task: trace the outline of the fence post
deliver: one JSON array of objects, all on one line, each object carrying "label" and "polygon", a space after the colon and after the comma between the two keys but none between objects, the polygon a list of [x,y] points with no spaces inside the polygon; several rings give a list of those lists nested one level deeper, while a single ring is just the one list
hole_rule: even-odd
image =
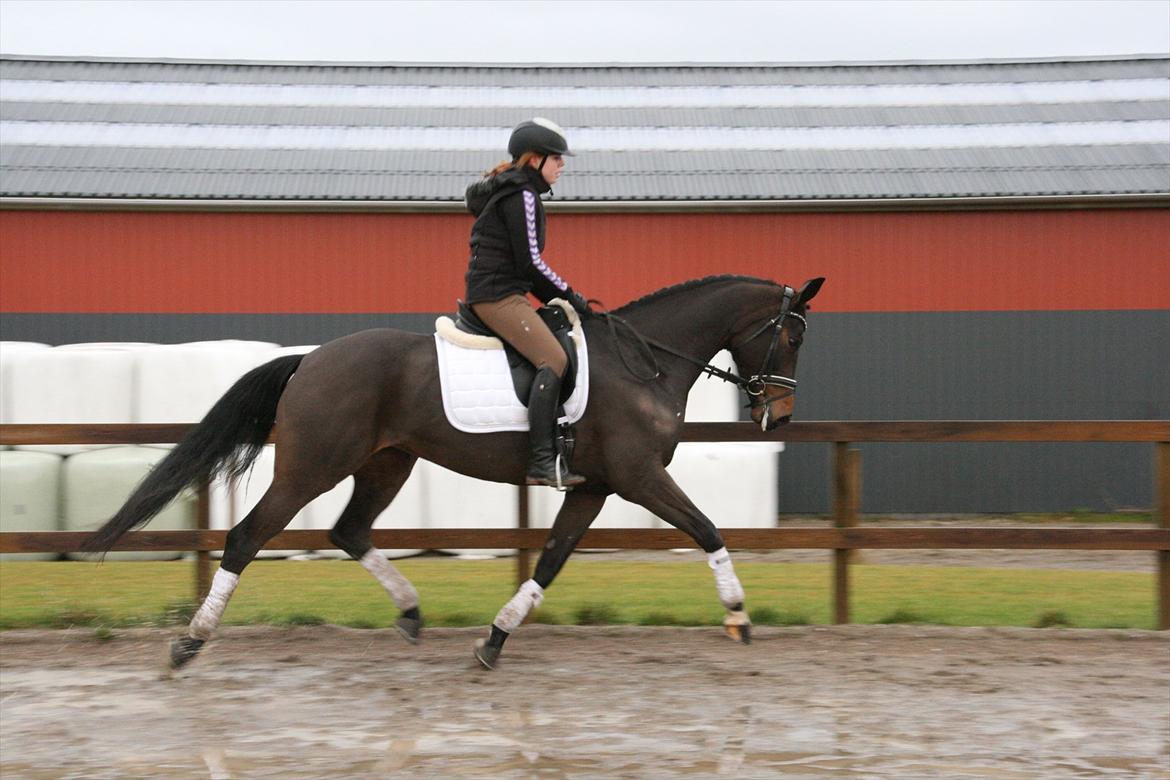
[{"label": "fence post", "polygon": [[[1161,528],[1170,530],[1170,442],[1157,442],[1155,446],[1155,482],[1158,522]],[[1159,630],[1170,630],[1170,550],[1158,550],[1157,555],[1157,626]]]},{"label": "fence post", "polygon": [[[518,494],[517,527],[521,529],[529,529],[529,492],[526,485],[521,484],[518,488]],[[529,577],[530,566],[529,559],[529,552],[527,548],[522,547],[518,549],[516,571],[516,580],[517,590]]]},{"label": "fence post", "polygon": [[[210,566],[210,550],[197,550],[195,566],[195,603],[200,604],[209,592],[211,579]],[[210,530],[210,482],[205,480],[200,484],[197,494],[196,521],[196,529],[200,531]]]},{"label": "fence post", "polygon": [[[856,527],[859,507],[860,479],[860,451],[849,447],[849,442],[834,442],[834,523],[837,528]],[[850,623],[850,598],[849,567],[853,552],[847,548],[840,548],[833,551],[833,620],[836,625]]]}]

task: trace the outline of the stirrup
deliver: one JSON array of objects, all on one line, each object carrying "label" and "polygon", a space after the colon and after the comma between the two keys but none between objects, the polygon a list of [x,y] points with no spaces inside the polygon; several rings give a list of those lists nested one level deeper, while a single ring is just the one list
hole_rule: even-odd
[{"label": "stirrup", "polygon": [[543,474],[533,475],[530,471],[526,476],[526,485],[548,486],[553,487],[560,492],[567,492],[577,485],[583,484],[586,480],[583,476],[571,473],[565,468],[563,456],[558,453],[555,458],[553,467],[555,476],[551,477]]}]

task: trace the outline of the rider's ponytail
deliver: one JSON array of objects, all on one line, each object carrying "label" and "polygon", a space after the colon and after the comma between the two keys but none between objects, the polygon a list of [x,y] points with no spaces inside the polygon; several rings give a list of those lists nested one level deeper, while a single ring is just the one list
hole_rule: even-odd
[{"label": "rider's ponytail", "polygon": [[529,161],[543,155],[539,152],[535,151],[526,151],[515,160],[508,161],[508,160],[503,161],[492,169],[484,173],[484,178],[490,178],[512,168],[522,168],[528,165]]}]

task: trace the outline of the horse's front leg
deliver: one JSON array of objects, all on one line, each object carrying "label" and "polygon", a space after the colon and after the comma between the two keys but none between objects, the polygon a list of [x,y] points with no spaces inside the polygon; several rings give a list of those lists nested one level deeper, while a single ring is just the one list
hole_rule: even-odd
[{"label": "horse's front leg", "polygon": [[531,611],[542,603],[544,591],[559,572],[584,533],[603,507],[607,493],[589,493],[579,488],[567,494],[551,529],[536,566],[534,576],[522,584],[515,595],[504,606],[493,621],[489,637],[476,641],[474,651],[475,658],[488,670],[495,667],[507,637],[521,625]]},{"label": "horse's front leg", "polygon": [[730,555],[717,528],[690,500],[663,467],[648,475],[644,474],[630,480],[616,491],[622,498],[641,505],[671,525],[687,533],[707,553],[708,563],[714,574],[718,596],[727,612],[722,625],[730,638],[745,644],[750,643],[750,621],[744,608],[744,591],[733,567]]}]

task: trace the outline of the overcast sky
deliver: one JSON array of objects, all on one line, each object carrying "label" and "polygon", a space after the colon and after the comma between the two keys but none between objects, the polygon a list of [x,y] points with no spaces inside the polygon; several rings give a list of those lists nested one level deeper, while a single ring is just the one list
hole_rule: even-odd
[{"label": "overcast sky", "polygon": [[1170,0],[931,0],[927,1],[845,0],[796,1],[566,0],[524,2],[501,0],[449,1],[253,0],[0,0],[0,52],[7,54],[125,57],[405,62],[813,62],[1080,56],[1170,52]]}]

